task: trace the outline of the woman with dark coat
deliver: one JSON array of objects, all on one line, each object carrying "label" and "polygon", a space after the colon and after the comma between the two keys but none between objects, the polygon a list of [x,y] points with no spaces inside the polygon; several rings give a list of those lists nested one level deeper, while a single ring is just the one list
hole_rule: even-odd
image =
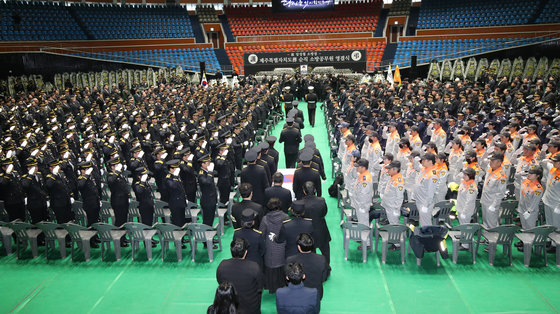
[{"label": "woman with dark coat", "polygon": [[277,289],[286,286],[284,270],[285,262],[285,242],[276,244],[275,239],[278,235],[282,226],[283,222],[289,219],[289,216],[281,210],[281,201],[277,198],[271,198],[267,204],[268,212],[263,218],[260,224],[260,230],[265,238],[264,273],[264,287],[269,290],[269,293],[275,293]]}]

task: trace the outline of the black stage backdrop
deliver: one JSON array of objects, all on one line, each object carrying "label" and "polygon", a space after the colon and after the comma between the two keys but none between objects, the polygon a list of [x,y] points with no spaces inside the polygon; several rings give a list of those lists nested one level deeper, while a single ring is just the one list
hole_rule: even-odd
[{"label": "black stage backdrop", "polygon": [[248,53],[244,54],[244,64],[245,74],[254,74],[261,71],[270,71],[276,68],[298,68],[302,65],[308,65],[309,67],[326,66],[334,66],[335,69],[351,69],[357,72],[361,72],[366,69],[366,50],[336,50],[334,51],[308,51],[286,52],[264,53]]}]

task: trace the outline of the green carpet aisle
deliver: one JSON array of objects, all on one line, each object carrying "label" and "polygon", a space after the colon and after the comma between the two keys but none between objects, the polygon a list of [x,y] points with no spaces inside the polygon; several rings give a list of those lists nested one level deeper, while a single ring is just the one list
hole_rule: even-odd
[{"label": "green carpet aisle", "polygon": [[[533,255],[532,268],[524,268],[521,254],[514,249],[514,266],[506,267],[506,256],[496,255],[496,267],[488,266],[488,255],[480,247],[476,266],[470,263],[469,254],[462,252],[459,257],[459,264],[455,265],[449,260],[442,261],[442,267],[436,267],[434,254],[425,258],[422,267],[417,267],[413,254],[407,255],[406,265],[400,265],[400,252],[389,252],[386,265],[381,265],[379,252],[376,256],[368,251],[368,263],[361,263],[361,252],[356,250],[356,244],[351,244],[349,260],[344,262],[341,230],[338,224],[339,215],[335,199],[328,196],[327,189],[332,182],[327,134],[323,114],[318,111],[316,127],[312,128],[307,124],[302,134],[313,134],[325,161],[328,180],[322,187],[329,207],[328,222],[332,237],[331,248],[332,275],[325,284],[322,313],[425,313],[432,312],[451,313],[509,312],[528,313],[554,313],[560,311],[560,269],[556,267],[554,255],[549,253],[549,266],[544,268],[541,256]],[[2,292],[0,303],[0,313],[205,313],[213,298],[216,286],[215,271],[220,261],[230,257],[229,245],[234,231],[228,226],[222,240],[224,251],[215,251],[215,261],[210,264],[205,250],[199,249],[196,263],[191,262],[189,249],[183,251],[184,257],[181,263],[175,262],[175,252],[170,252],[165,262],[160,261],[160,248],[154,249],[154,260],[147,262],[144,249],[137,252],[137,260],[132,262],[130,248],[123,249],[121,262],[101,262],[99,249],[92,250],[92,260],[88,262],[72,262],[69,258],[63,259],[45,260],[43,247],[39,249],[39,258],[31,259],[29,249],[25,254],[29,259],[17,261],[15,255],[0,257],[0,273]],[[276,313],[274,296],[265,291],[262,304],[263,313]],[[282,144],[275,146],[280,152],[280,169],[285,166]],[[284,123],[282,120],[272,134],[278,136]],[[114,260],[114,253],[110,252],[107,259]],[[300,107],[307,116],[305,105]]]}]

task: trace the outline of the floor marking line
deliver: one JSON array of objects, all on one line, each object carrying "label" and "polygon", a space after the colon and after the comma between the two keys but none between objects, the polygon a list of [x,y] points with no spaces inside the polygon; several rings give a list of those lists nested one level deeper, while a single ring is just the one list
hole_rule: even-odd
[{"label": "floor marking line", "polygon": [[57,274],[50,278],[47,278],[44,280],[38,285],[26,296],[13,308],[11,309],[9,313],[13,313],[11,312],[18,313],[22,309],[51,282],[56,278],[58,277],[58,275],[62,272],[58,272]]},{"label": "floor marking line", "polygon": [[377,267],[379,270],[382,277],[383,283],[384,288],[388,296],[388,298],[392,312],[393,313],[397,313],[396,310],[393,300],[392,296],[389,290],[387,281],[383,271],[382,266],[379,261],[379,257],[378,259],[375,253],[374,256],[376,261]]},{"label": "floor marking line", "polygon": [[450,272],[448,271],[446,267],[443,267],[444,270],[450,279],[460,298],[462,302],[463,302],[470,313],[474,313],[474,312],[467,301],[464,299],[463,295],[456,282],[454,278]]},{"label": "floor marking line", "polygon": [[117,276],[106,289],[104,293],[96,302],[88,312],[88,313],[92,313],[95,309],[101,302],[107,294],[112,288],[124,273],[128,268],[131,265],[132,259],[126,266]]},{"label": "floor marking line", "polygon": [[554,312],[555,313],[559,313],[558,311],[548,300],[540,291],[537,287],[535,287],[528,279],[527,281],[527,276],[524,272],[522,277],[524,282],[535,290],[536,292],[546,303]]},{"label": "floor marking line", "polygon": [[14,311],[17,308],[30,296],[40,287],[41,287],[43,283],[46,279],[38,285],[28,294],[17,304],[9,311],[10,313]]}]

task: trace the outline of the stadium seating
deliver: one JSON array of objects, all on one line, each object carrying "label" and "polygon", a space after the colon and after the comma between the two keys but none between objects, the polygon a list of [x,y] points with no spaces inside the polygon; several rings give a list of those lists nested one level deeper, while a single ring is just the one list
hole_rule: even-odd
[{"label": "stadium seating", "polygon": [[480,39],[435,40],[403,41],[399,42],[397,48],[394,60],[393,65],[406,66],[410,66],[410,57],[414,55],[418,56],[418,64],[427,63],[434,59],[440,60],[457,58],[471,55],[478,54],[500,49],[504,49],[539,42],[550,38],[500,38]]},{"label": "stadium seating", "polygon": [[381,7],[381,1],[366,3],[347,3],[338,5],[334,11],[329,11],[315,12],[311,14],[307,12],[289,13],[272,13],[268,7],[259,7],[248,9],[248,7],[241,6],[231,7],[226,7],[225,11],[234,36],[251,36],[292,34],[325,33],[366,32],[374,32],[379,18]]},{"label": "stadium seating", "polygon": [[213,49],[209,48],[192,48],[190,49],[161,49],[151,50],[129,51],[118,51],[91,53],[82,52],[72,54],[79,56],[113,61],[126,62],[155,66],[174,67],[180,66],[186,70],[199,70],[199,62],[206,61],[206,70],[209,72],[216,72],[216,70],[221,69]]},{"label": "stadium seating", "polygon": [[49,40],[83,40],[88,39],[86,35],[64,6],[54,2],[33,2],[25,3],[12,1],[7,3],[0,1],[0,40],[7,41],[26,41]]},{"label": "stadium seating", "polygon": [[391,16],[405,16],[410,14],[410,10],[412,2],[411,0],[394,0],[391,5],[388,15]]},{"label": "stadium seating", "polygon": [[305,43],[262,46],[250,46],[226,47],[226,51],[235,70],[240,71],[239,73],[243,74],[243,69],[244,65],[243,56],[244,53],[262,52],[276,52],[299,51],[328,50],[342,50],[365,49],[367,56],[367,71],[373,71],[374,67],[379,65],[382,57],[385,46],[384,42],[380,43],[321,43],[317,44],[313,43]]},{"label": "stadium seating", "polygon": [[548,1],[544,7],[544,8],[541,13],[537,18],[535,22],[538,23],[556,23],[560,22],[560,1]]},{"label": "stadium seating", "polygon": [[194,37],[187,10],[177,7],[138,7],[127,5],[120,6],[114,5],[81,4],[74,7],[77,16],[82,22],[87,31],[92,35],[94,39],[129,39],[152,38],[179,38]]},{"label": "stadium seating", "polygon": [[[538,1],[530,0],[474,0],[470,1],[458,0],[422,0],[418,23],[418,29],[447,28],[480,27],[489,26],[527,24],[538,8]],[[558,18],[558,14],[554,17]]]},{"label": "stadium seating", "polygon": [[220,23],[217,13],[213,5],[197,5],[195,10],[200,22],[203,23]]}]

